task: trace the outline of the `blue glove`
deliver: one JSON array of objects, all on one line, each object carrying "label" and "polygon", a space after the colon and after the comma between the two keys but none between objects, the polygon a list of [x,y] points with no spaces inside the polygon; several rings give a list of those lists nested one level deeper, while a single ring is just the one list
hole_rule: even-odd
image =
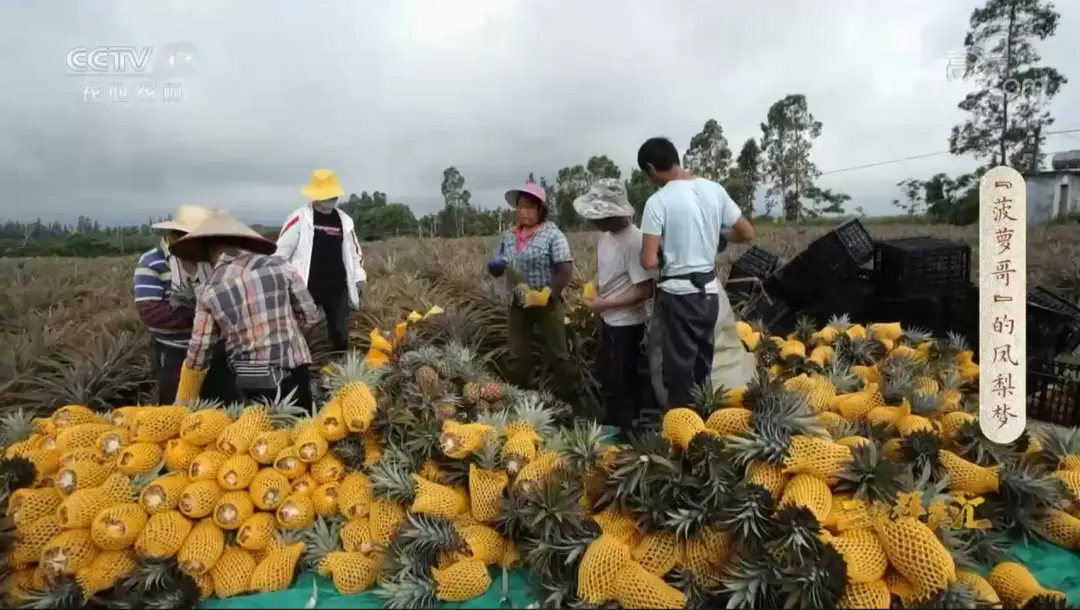
[{"label": "blue glove", "polygon": [[496,274],[501,274],[505,269],[506,265],[506,261],[501,255],[497,255],[488,262],[488,269],[491,273]]}]

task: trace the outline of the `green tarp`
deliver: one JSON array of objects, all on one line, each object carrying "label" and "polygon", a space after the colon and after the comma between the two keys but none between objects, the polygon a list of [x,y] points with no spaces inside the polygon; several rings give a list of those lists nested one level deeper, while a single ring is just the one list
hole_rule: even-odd
[{"label": "green tarp", "polygon": [[[355,595],[340,595],[328,579],[311,574],[303,574],[290,590],[224,599],[208,600],[199,606],[204,609],[230,610],[264,608],[295,609],[312,608],[321,609],[383,608],[381,599],[371,592]],[[524,609],[534,602],[530,594],[530,588],[525,581],[527,574],[524,569],[508,570],[506,586],[508,600],[502,604],[503,592],[502,569],[492,569],[491,574],[493,584],[485,594],[463,603],[444,603],[441,608],[483,608],[488,609],[511,608]],[[314,606],[308,603],[317,591],[317,596]]]},{"label": "green tarp", "polygon": [[[357,595],[340,595],[328,579],[305,573],[291,589],[284,591],[239,597],[223,600],[216,599],[205,602],[200,607],[205,609],[230,610],[265,608],[295,609],[312,608],[319,609],[382,608],[381,600],[371,592]],[[1016,545],[1009,551],[1017,560],[1028,567],[1043,586],[1065,592],[1069,597],[1070,607],[1080,607],[1080,555],[1045,542],[1027,545]],[[521,569],[508,571],[506,585],[508,601],[501,604],[503,597],[502,570],[492,569],[493,586],[484,595],[460,604],[442,604],[446,608],[526,608],[534,602],[526,582],[527,572]],[[317,587],[317,597],[314,605],[308,605],[314,594],[313,587]]]}]

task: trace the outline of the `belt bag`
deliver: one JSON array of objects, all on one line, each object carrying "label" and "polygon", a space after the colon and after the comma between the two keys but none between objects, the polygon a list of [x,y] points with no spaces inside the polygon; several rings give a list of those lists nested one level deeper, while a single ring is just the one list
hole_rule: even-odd
[{"label": "belt bag", "polygon": [[235,375],[237,385],[241,390],[256,391],[270,391],[277,390],[286,373],[278,366],[270,363],[244,362],[231,364]]},{"label": "belt bag", "polygon": [[704,292],[707,285],[711,282],[716,279],[716,270],[714,269],[704,272],[700,272],[677,275],[662,276],[661,281],[674,280],[689,280],[700,292]]}]

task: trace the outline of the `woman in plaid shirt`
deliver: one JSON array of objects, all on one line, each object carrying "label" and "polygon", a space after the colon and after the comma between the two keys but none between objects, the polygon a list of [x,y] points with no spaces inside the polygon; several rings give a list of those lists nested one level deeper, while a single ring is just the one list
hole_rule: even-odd
[{"label": "woman in plaid shirt", "polygon": [[297,406],[312,408],[309,367],[312,359],[302,331],[318,323],[320,314],[303,281],[288,263],[273,255],[277,245],[226,213],[215,213],[192,232],[172,243],[171,250],[174,255],[189,262],[211,262],[214,270],[204,290],[198,296],[193,333],[183,367],[175,404],[182,404],[196,397],[207,372],[213,347],[220,337],[224,339],[230,365],[237,378],[237,385],[248,400],[282,398],[293,392]]},{"label": "woman in plaid shirt", "polygon": [[506,201],[517,210],[515,226],[504,233],[487,269],[494,278],[506,275],[510,288],[509,336],[510,380],[521,387],[530,387],[533,367],[531,356],[534,346],[539,346],[553,373],[554,392],[565,401],[575,405],[579,375],[570,358],[565,330],[565,316],[562,293],[571,278],[573,259],[566,237],[554,223],[547,220],[548,210],[545,190],[534,182],[506,192]]}]

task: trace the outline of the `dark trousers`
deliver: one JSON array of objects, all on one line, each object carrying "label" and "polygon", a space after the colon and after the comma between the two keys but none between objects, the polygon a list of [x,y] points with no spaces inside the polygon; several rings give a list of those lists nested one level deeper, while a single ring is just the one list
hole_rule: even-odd
[{"label": "dark trousers", "polygon": [[654,306],[659,308],[659,320],[661,328],[662,374],[663,383],[667,393],[668,408],[683,406],[691,403],[694,388],[706,382],[710,378],[715,342],[715,329],[719,308],[718,296],[714,294],[698,293],[686,295],[675,295],[659,290],[654,301]]},{"label": "dark trousers", "polygon": [[276,400],[279,393],[282,400],[294,391],[293,402],[298,406],[308,410],[312,410],[313,400],[311,389],[311,373],[308,365],[302,365],[286,372],[279,382],[277,388],[272,389],[260,388],[240,388],[246,402],[251,402],[257,400],[268,402]]},{"label": "dark trousers", "polygon": [[325,315],[329,341],[334,352],[343,352],[347,350],[349,341],[348,332],[349,315],[351,309],[349,301],[348,290],[337,296],[331,297],[320,295],[315,297],[315,302],[323,311]]},{"label": "dark trousers", "polygon": [[538,347],[542,356],[550,366],[553,377],[552,391],[561,399],[574,404],[579,383],[579,374],[570,359],[565,327],[565,310],[561,303],[552,302],[543,307],[522,308],[515,306],[510,306],[508,327],[509,335],[509,376],[511,382],[523,388],[529,388],[532,382],[533,352]]},{"label": "dark trousers", "polygon": [[[170,405],[175,401],[182,367],[188,351],[184,348],[164,345],[153,340],[152,366],[157,384],[157,401],[159,405]],[[235,383],[235,379],[229,366],[224,345],[220,342],[214,349],[209,370],[201,388],[200,398],[208,400],[218,400],[227,404],[238,400],[240,396]]]},{"label": "dark trousers", "polygon": [[641,409],[642,392],[641,375],[642,343],[645,333],[645,325],[611,326],[601,322],[600,335],[596,365],[604,411],[603,424],[619,427],[624,438],[632,431]]}]

